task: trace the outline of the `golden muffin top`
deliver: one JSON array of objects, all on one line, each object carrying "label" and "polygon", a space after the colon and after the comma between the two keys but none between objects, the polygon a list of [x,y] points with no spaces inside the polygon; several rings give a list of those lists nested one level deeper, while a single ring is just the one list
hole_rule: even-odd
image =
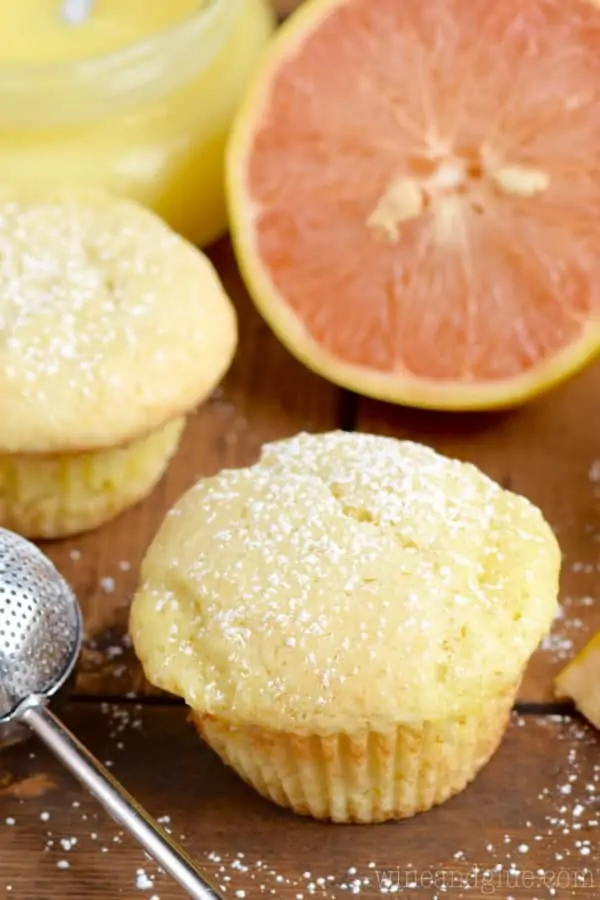
[{"label": "golden muffin top", "polygon": [[442,457],[426,447],[379,436],[335,432],[316,436],[303,434],[265,447],[259,463],[246,469],[225,471],[194,486],[169,514],[144,560],[141,585],[132,605],[131,630],[135,648],[150,682],[183,697],[195,711],[225,717],[227,721],[298,732],[351,732],[463,714],[514,683],[556,613],[560,552],[554,536],[539,510],[524,498],[504,490],[472,466]]},{"label": "golden muffin top", "polygon": [[5,186],[0,191],[0,452],[62,452],[119,445],[143,435],[195,406],[216,385],[230,362],[236,342],[235,315],[210,262],[198,251],[170,230],[159,218],[134,203],[93,190],[48,190]]}]

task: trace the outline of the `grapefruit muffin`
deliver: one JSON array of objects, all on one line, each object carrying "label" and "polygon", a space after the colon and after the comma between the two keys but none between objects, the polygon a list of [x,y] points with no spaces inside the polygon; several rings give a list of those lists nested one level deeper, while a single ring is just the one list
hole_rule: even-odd
[{"label": "grapefruit muffin", "polygon": [[171,510],[147,554],[131,615],[131,636],[149,681],[184,698],[203,739],[259,793],[300,813],[341,822],[372,822],[411,816],[449,798],[466,786],[499,746],[526,663],[556,614],[560,557],[557,542],[539,510],[523,498],[504,490],[471,465],[447,459],[420,445],[378,436],[334,432],[317,436],[303,435],[266,446],[257,465],[202,480]]},{"label": "grapefruit muffin", "polygon": [[146,495],[161,476],[177,447],[187,413],[213,389],[230,363],[236,341],[236,324],[233,309],[207,259],[149,212],[134,203],[89,190],[40,192],[40,188],[0,187],[0,524],[31,538],[53,538],[96,527]]}]

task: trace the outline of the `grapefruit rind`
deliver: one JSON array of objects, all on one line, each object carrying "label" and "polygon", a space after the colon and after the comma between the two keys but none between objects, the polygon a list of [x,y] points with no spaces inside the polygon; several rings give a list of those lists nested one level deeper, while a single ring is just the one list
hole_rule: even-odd
[{"label": "grapefruit rind", "polygon": [[591,319],[584,325],[578,338],[528,371],[510,378],[480,381],[429,379],[401,370],[383,373],[365,366],[348,363],[328,352],[312,338],[301,319],[291,309],[275,286],[261,260],[255,237],[254,206],[246,187],[247,160],[261,111],[268,98],[270,82],[281,61],[291,54],[302,39],[325,19],[329,12],[345,4],[349,0],[308,0],[285,21],[272,41],[237,113],[229,138],[226,159],[226,188],[232,242],[240,270],[249,293],[260,314],[283,345],[310,370],[339,386],[355,393],[392,403],[426,409],[452,411],[477,411],[509,408],[520,405],[559,385],[583,369],[600,355],[600,320]]},{"label": "grapefruit rind", "polygon": [[554,683],[556,695],[561,698],[567,698],[572,701],[580,712],[596,729],[600,729],[600,632],[598,632],[579,653],[561,671],[555,678]]}]

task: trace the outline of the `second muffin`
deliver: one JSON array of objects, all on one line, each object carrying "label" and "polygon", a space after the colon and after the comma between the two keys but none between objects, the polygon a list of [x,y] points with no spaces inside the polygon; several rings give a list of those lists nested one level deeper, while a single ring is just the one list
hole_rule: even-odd
[{"label": "second muffin", "polygon": [[465,787],[499,745],[526,663],[556,613],[560,554],[554,535],[538,510],[523,498],[507,492],[470,465],[451,461],[420,445],[370,435],[335,433],[316,436],[304,435],[266,447],[257,465],[206,479],[185,495],[167,518],[144,561],[141,585],[132,606],[131,635],[149,681],[186,699],[199,732],[218,754],[262,794],[299,812],[337,821],[371,822],[410,816],[441,802]]},{"label": "second muffin", "polygon": [[58,537],[95,527],[142,498],[158,480],[176,449],[187,413],[208,395],[228,367],[236,345],[236,317],[210,262],[152,214],[136,204],[90,190],[53,190],[0,187],[0,524],[32,538]]}]

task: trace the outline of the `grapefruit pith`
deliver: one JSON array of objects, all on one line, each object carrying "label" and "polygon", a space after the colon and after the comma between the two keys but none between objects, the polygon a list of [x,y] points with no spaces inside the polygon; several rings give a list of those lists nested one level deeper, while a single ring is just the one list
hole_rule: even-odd
[{"label": "grapefruit pith", "polygon": [[227,172],[231,228],[240,266],[255,304],[284,344],[308,366],[338,384],[367,395],[410,405],[451,409],[491,408],[516,404],[566,378],[590,360],[600,348],[600,8],[588,0],[313,0],[291,17],[276,38],[238,116],[230,139]]}]

